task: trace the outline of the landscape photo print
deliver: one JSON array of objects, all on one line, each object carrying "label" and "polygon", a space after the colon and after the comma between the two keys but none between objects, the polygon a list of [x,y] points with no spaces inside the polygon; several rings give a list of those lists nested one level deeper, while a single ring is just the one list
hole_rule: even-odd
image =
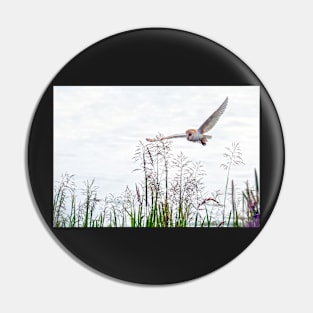
[{"label": "landscape photo print", "polygon": [[251,227],[260,227],[260,152],[260,86],[54,86],[53,93],[54,124],[53,207],[53,228],[112,227]]}]

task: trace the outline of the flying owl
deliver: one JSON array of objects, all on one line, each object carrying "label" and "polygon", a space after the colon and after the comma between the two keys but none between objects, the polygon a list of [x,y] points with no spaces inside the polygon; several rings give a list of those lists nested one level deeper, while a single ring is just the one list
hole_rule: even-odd
[{"label": "flying owl", "polygon": [[213,128],[221,116],[224,112],[228,103],[228,97],[227,97],[217,110],[209,117],[206,120],[197,130],[195,129],[190,129],[186,130],[185,134],[179,134],[158,138],[159,139],[153,138],[146,138],[147,141],[152,142],[158,141],[160,140],[176,138],[185,138],[185,136],[188,141],[196,142],[200,142],[204,147],[206,145],[207,141],[207,140],[212,138],[212,136],[204,134],[206,133]]}]

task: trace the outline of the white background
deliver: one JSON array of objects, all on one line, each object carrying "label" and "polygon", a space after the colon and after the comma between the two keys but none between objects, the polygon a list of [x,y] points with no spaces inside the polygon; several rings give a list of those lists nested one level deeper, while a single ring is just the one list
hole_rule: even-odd
[{"label": "white background", "polygon": [[[1,181],[1,267],[1,312],[56,312],[60,311],[89,312],[99,310],[125,312],[157,312],[161,311],[184,312],[210,311],[221,312],[273,312],[277,311],[294,312],[309,312],[312,307],[312,201],[312,81],[312,7],[309,1],[288,2],[284,1],[263,1],[258,3],[249,1],[187,1],[90,1],[80,4],[76,1],[54,1],[49,3],[36,1],[20,1],[2,2],[0,10],[1,57],[0,62],[1,96],[1,161],[0,165]],[[182,284],[159,287],[148,287],[125,283],[111,279],[89,269],[66,252],[50,234],[34,206],[26,179],[25,152],[27,133],[32,115],[41,95],[52,78],[73,56],[98,40],[121,31],[148,26],[159,26],[183,29],[211,38],[231,50],[250,66],[264,83],[276,105],[284,130],[286,145],[286,170],[282,190],[275,210],[263,231],[248,249],[227,266],[207,276]]]},{"label": "white background", "polygon": [[[103,199],[110,194],[121,195],[127,186],[134,191],[134,185],[143,181],[142,171],[132,171],[140,166],[132,159],[139,142],[146,143],[145,138],[156,136],[159,132],[167,136],[179,133],[185,135],[185,130],[193,127],[198,128],[222,103],[228,95],[229,104],[219,121],[208,133],[212,137],[204,148],[200,143],[194,144],[184,138],[172,140],[171,153],[176,156],[182,153],[192,162],[201,162],[206,173],[203,179],[208,197],[218,189],[224,194],[227,172],[219,164],[227,162],[223,155],[234,141],[239,144],[244,164],[239,166],[233,166],[230,177],[234,182],[240,198],[248,180],[251,187],[255,184],[254,169],[259,173],[259,134],[260,90],[259,86],[132,86],[68,86],[54,87],[53,107],[54,133],[54,183],[58,182],[65,173],[73,174],[78,190],[84,187],[83,181],[95,179],[95,185],[99,187],[97,191],[97,197]],[[170,178],[174,170],[169,171]]]}]

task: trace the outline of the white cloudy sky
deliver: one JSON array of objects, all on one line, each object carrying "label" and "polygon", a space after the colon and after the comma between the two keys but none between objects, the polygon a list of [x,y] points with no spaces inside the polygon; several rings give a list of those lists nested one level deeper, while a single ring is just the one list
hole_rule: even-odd
[{"label": "white cloudy sky", "polygon": [[235,168],[231,172],[231,178],[235,180],[237,186],[244,188],[244,181],[254,182],[254,168],[259,169],[259,86],[214,87],[206,86],[179,87],[173,86],[126,87],[122,86],[55,86],[54,91],[54,180],[59,180],[62,173],[74,174],[79,188],[82,181],[95,179],[99,189],[98,194],[101,199],[108,193],[120,194],[128,184],[132,189],[135,183],[140,181],[142,176],[137,172],[131,172],[137,167],[132,159],[134,152],[139,141],[149,137],[153,137],[160,132],[165,135],[184,133],[186,129],[199,127],[204,121],[228,96],[229,102],[225,112],[214,128],[209,132],[213,137],[206,146],[189,142],[185,138],[177,139],[173,142],[173,153],[177,155],[181,151],[193,161],[201,161],[207,172],[206,182],[208,187],[208,192],[225,189],[226,172],[219,165],[224,162],[223,155],[226,147],[230,147],[233,142],[239,142],[243,155],[245,165]]}]

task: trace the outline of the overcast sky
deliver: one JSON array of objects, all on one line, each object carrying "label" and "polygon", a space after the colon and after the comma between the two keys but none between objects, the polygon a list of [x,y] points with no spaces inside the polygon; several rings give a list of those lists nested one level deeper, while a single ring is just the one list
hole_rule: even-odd
[{"label": "overcast sky", "polygon": [[183,86],[178,87],[166,86],[157,87],[87,86],[55,86],[54,91],[54,181],[59,180],[61,175],[66,172],[75,175],[77,184],[81,188],[81,181],[95,179],[96,184],[99,188],[98,194],[101,199],[108,193],[121,194],[127,185],[132,189],[142,178],[138,172],[131,172],[137,167],[132,158],[138,142],[148,137],[153,137],[159,133],[166,135],[184,133],[186,129],[199,127],[221,104],[228,95],[229,102],[225,112],[213,129],[208,133],[213,136],[206,146],[189,142],[183,138],[173,140],[173,153],[178,155],[181,151],[193,161],[201,161],[207,173],[206,181],[208,192],[225,189],[226,172],[219,166],[224,160],[223,155],[226,147],[230,147],[233,142],[239,142],[242,152],[245,165],[232,169],[231,176],[235,181],[238,187],[244,188],[244,181],[249,180],[253,185],[254,181],[254,168],[259,169],[259,122],[260,98],[258,86],[213,87]]}]

